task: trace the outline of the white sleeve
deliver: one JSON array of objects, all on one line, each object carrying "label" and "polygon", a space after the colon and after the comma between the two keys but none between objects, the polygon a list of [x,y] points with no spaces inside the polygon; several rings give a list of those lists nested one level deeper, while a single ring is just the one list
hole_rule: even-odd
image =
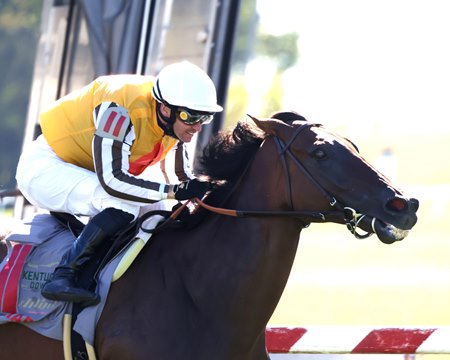
[{"label": "white sleeve", "polygon": [[108,194],[115,197],[131,201],[149,203],[166,199],[171,185],[146,180],[137,177],[129,173],[129,164],[130,150],[131,146],[135,140],[135,132],[127,111],[122,107],[112,102],[104,102],[97,107],[94,111],[94,119],[96,126],[96,132],[94,136],[92,147],[95,171],[102,186]]},{"label": "white sleeve", "polygon": [[195,176],[193,175],[187,149],[186,144],[180,141],[167,155],[165,159],[160,163],[160,167],[166,181],[171,181],[178,180],[178,182],[183,182],[195,178]]}]

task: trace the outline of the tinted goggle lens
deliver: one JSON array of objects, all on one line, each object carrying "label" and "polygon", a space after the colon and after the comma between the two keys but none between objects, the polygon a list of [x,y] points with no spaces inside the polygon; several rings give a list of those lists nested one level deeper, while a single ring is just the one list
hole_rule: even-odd
[{"label": "tinted goggle lens", "polygon": [[204,124],[210,123],[213,119],[213,114],[207,113],[197,113],[190,111],[186,109],[177,109],[177,114],[181,121],[182,121],[187,124],[195,124],[199,123]]}]

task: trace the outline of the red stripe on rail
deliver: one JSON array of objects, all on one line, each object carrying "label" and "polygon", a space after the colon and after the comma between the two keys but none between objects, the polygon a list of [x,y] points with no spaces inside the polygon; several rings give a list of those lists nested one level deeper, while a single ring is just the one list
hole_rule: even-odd
[{"label": "red stripe on rail", "polygon": [[266,329],[266,340],[267,348],[273,350],[270,352],[279,353],[284,353],[288,352],[291,348],[307,331],[307,329],[301,328],[288,328],[282,327],[278,328],[276,327]]},{"label": "red stripe on rail", "polygon": [[381,353],[396,353],[400,354],[407,353],[415,353],[417,349],[436,329],[425,329],[427,330],[418,329],[384,328],[386,329],[377,329],[372,331],[353,349],[352,353],[372,353],[376,352]]},{"label": "red stripe on rail", "polygon": [[292,354],[309,353],[317,353],[350,354],[354,353],[365,354],[450,354],[450,326],[430,327],[378,327],[345,325],[341,326],[332,325],[328,326],[312,326],[307,328],[299,327],[266,327],[266,342],[269,353],[288,353]]}]

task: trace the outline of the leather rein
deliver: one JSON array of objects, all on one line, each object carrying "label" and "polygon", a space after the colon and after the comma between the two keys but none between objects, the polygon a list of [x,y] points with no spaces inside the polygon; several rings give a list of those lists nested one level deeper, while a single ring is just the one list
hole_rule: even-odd
[{"label": "leather rein", "polygon": [[[299,126],[289,141],[285,144],[279,137],[273,136],[282,164],[286,186],[289,194],[289,205],[292,210],[286,211],[280,211],[262,210],[258,211],[250,210],[235,210],[211,206],[196,198],[190,200],[183,205],[187,206],[190,201],[211,212],[227,216],[238,217],[294,217],[298,218],[305,223],[304,227],[308,227],[311,222],[332,222],[346,224],[347,228],[356,238],[361,239],[367,238],[375,232],[375,230],[363,234],[357,233],[357,228],[361,221],[366,216],[358,213],[354,209],[344,206],[321,185],[300,161],[295,157],[290,149],[291,145],[303,130],[316,126],[320,128],[320,124],[311,123]],[[295,211],[293,205],[291,179],[288,169],[287,157],[302,171],[321,193],[335,210],[333,211]],[[239,183],[246,173],[249,167],[241,175],[237,183]],[[174,218],[179,215],[174,213]],[[178,209],[179,213],[183,209]]]}]

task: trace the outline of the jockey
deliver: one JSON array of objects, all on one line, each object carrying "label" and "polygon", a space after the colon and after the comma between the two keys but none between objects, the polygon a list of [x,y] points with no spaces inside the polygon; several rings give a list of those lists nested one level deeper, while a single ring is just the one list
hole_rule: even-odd
[{"label": "jockey", "polygon": [[[52,211],[88,216],[90,220],[55,270],[52,280],[43,286],[42,295],[47,299],[95,304],[100,300],[96,293],[80,287],[77,283],[77,276],[87,261],[92,258],[98,247],[125,226],[138,217],[142,210],[161,209],[162,200],[170,199],[185,200],[195,197],[202,198],[210,188],[210,183],[197,180],[190,171],[185,146],[201,128],[212,120],[214,113],[224,110],[217,103],[215,86],[207,74],[198,67],[188,62],[184,61],[164,67],[156,78],[138,75],[112,75],[100,77],[88,85],[59,99],[47,110],[39,114],[42,133],[20,157],[16,177],[19,189],[32,205]],[[148,180],[138,176],[149,166],[160,163],[173,148],[175,152],[175,171],[180,184],[169,184]]]}]

